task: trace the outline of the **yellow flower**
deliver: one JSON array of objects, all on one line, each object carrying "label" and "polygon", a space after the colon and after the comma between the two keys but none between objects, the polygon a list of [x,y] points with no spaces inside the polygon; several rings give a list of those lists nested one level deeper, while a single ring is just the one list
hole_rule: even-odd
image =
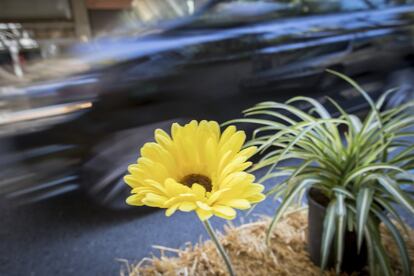
[{"label": "yellow flower", "polygon": [[202,221],[207,220],[213,215],[227,219],[233,219],[236,215],[235,209],[247,209],[251,207],[251,203],[261,202],[265,197],[262,193],[264,186],[254,183],[254,175],[244,172],[252,163],[247,161],[255,152],[257,147],[251,147],[241,150],[246,137],[244,131],[237,131],[234,126],[228,126],[222,134],[218,123],[213,121],[192,121],[184,126],[174,123],[171,128],[171,136],[159,128],[155,132],[155,142],[145,144],[141,150],[141,156],[136,163],[128,167],[129,174],[124,177],[125,182],[132,188],[132,194],[127,200],[127,204],[140,206],[145,205],[153,207],[166,208],[166,215],[170,216],[177,210],[186,212],[195,211]]}]

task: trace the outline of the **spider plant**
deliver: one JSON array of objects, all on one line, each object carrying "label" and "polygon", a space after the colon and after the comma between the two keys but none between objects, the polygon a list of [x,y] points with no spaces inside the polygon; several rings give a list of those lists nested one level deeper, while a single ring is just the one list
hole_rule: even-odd
[{"label": "spider plant", "polygon": [[[382,222],[391,234],[399,250],[404,276],[412,275],[410,260],[402,233],[407,229],[396,209],[397,205],[405,207],[414,216],[413,193],[403,189],[404,185],[413,185],[414,154],[414,142],[407,140],[414,137],[414,132],[408,129],[414,125],[414,115],[408,111],[414,105],[411,101],[393,109],[383,110],[387,98],[393,91],[386,92],[375,103],[363,88],[351,79],[337,72],[327,70],[349,83],[366,99],[370,106],[370,111],[363,120],[353,114],[349,114],[334,101],[327,98],[340,115],[332,116],[322,104],[312,98],[304,97],[295,97],[284,103],[264,102],[244,111],[245,117],[232,122],[258,124],[248,145],[257,145],[263,157],[253,166],[252,170],[267,168],[267,172],[258,182],[283,177],[285,179],[273,186],[268,193],[281,201],[271,222],[267,235],[267,240],[282,215],[294,204],[302,204],[304,195],[309,188],[316,188],[326,196],[329,200],[324,221],[321,246],[321,273],[327,266],[328,258],[332,246],[335,256],[335,272],[340,273],[344,246],[344,231],[356,232],[357,247],[360,251],[363,242],[367,243],[369,269],[372,275],[393,275],[388,256],[381,242],[378,222]],[[294,106],[299,102],[304,102],[311,107],[307,112]],[[281,161],[294,160],[299,161],[299,165],[279,165]]]}]

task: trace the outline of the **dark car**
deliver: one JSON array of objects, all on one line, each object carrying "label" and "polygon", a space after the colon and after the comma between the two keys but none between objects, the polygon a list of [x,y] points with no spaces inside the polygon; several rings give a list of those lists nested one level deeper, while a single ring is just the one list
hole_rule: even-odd
[{"label": "dark car", "polygon": [[75,60],[70,59],[53,64],[48,70],[67,68],[70,73],[45,81],[35,81],[29,84],[7,86],[0,89],[0,117],[1,153],[0,191],[5,199],[21,202],[36,201],[80,188],[85,190],[100,202],[114,203],[126,191],[122,179],[128,164],[136,160],[140,146],[151,138],[155,127],[167,128],[172,121],[186,121],[190,119],[213,119],[222,121],[242,116],[240,111],[260,101],[269,100],[280,101],[296,95],[308,95],[324,102],[327,95],[335,99],[352,112],[362,112],[367,106],[365,101],[344,82],[325,72],[326,68],[338,70],[359,82],[375,98],[385,89],[402,80],[406,86],[393,96],[389,104],[397,104],[411,92],[414,78],[412,72],[414,48],[414,1],[378,0],[352,0],[270,1],[207,1],[188,16],[128,31],[73,48]]}]

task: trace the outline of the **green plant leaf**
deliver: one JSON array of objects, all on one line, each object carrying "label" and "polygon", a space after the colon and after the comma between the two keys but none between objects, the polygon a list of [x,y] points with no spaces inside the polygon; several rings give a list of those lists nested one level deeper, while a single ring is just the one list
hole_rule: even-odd
[{"label": "green plant leaf", "polygon": [[341,270],[344,248],[344,239],[346,227],[346,211],[345,198],[344,194],[340,193],[336,193],[337,202],[336,215],[337,219],[336,234],[336,256],[335,269],[337,274],[339,274]]},{"label": "green plant leaf", "polygon": [[399,231],[387,216],[385,216],[382,212],[377,210],[373,207],[372,211],[384,224],[388,229],[392,236],[399,250],[403,269],[403,274],[406,276],[411,276],[412,274],[409,254],[406,247],[405,242]]},{"label": "green plant leaf", "polygon": [[392,215],[392,218],[395,219],[403,230],[406,235],[410,235],[407,233],[409,233],[406,225],[399,214],[391,204],[387,202],[387,200],[378,196],[374,198],[374,201],[378,203],[378,205],[391,215]]},{"label": "green plant leaf", "polygon": [[356,215],[357,223],[356,222],[357,230],[357,239],[358,253],[360,252],[362,244],[364,231],[368,216],[373,198],[374,193],[373,189],[366,187],[365,187],[361,189],[360,190],[357,197],[356,205],[357,211]]},{"label": "green plant leaf", "polygon": [[370,172],[378,170],[394,170],[402,172],[404,172],[404,170],[403,170],[398,167],[390,165],[388,165],[384,163],[385,164],[381,164],[367,165],[363,166],[356,169],[349,174],[350,175],[346,177],[344,181],[344,186],[348,185],[349,183],[357,177],[362,175],[368,172]]},{"label": "green plant leaf", "polygon": [[332,199],[326,210],[326,212],[324,220],[324,227],[322,236],[321,247],[321,273],[324,271],[327,265],[333,238],[334,238],[336,225],[335,223],[336,211],[337,206],[336,205],[336,199]]},{"label": "green plant leaf", "polygon": [[383,176],[376,176],[377,180],[378,180],[380,185],[381,185],[395,198],[397,202],[406,208],[414,215],[414,206],[413,201],[409,199],[399,187],[388,178]]},{"label": "green plant leaf", "polygon": [[266,241],[268,245],[270,242],[271,234],[280,218],[290,205],[292,201],[298,193],[302,190],[308,188],[313,185],[316,181],[311,179],[307,179],[295,187],[296,188],[289,193],[284,199],[276,210],[275,214],[270,224],[266,234]]},{"label": "green plant leaf", "polygon": [[372,246],[374,251],[375,259],[374,264],[377,263],[380,265],[382,274],[386,276],[390,276],[393,275],[390,263],[389,264],[389,259],[382,245],[379,231],[378,226],[374,223],[372,219],[368,219],[367,223],[368,227],[372,240]]},{"label": "green plant leaf", "polygon": [[369,270],[371,275],[378,275],[376,272],[375,259],[374,242],[370,231],[367,225],[365,225],[364,228],[365,238],[367,245],[368,256],[368,260]]}]

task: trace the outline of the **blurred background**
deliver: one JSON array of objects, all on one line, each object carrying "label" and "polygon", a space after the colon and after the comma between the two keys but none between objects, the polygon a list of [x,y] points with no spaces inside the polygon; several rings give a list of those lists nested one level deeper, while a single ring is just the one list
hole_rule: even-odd
[{"label": "blurred background", "polygon": [[[162,211],[145,208],[128,208],[124,201],[129,191],[122,179],[128,165],[139,157],[139,147],[152,139],[154,128],[168,129],[172,122],[186,122],[192,119],[210,119],[222,122],[242,116],[242,110],[261,101],[282,101],[296,95],[312,96],[325,105],[327,96],[336,100],[348,111],[363,116],[368,108],[367,102],[344,82],[324,71],[329,68],[345,74],[359,82],[374,99],[390,87],[398,89],[385,105],[391,107],[414,98],[414,1],[409,0],[54,0],[0,0],[0,275],[106,275],[119,274],[123,262],[135,263],[152,252],[151,246],[155,244],[177,248],[188,241],[197,241],[200,235],[206,236],[200,224],[192,223],[193,215],[180,213],[166,220]],[[272,214],[277,204],[269,200],[255,208],[255,214]],[[250,133],[252,126],[245,125],[245,130]],[[223,222],[215,220],[215,226],[220,227]],[[301,105],[300,109],[307,110],[309,106]],[[256,219],[254,215],[242,219]]]}]

